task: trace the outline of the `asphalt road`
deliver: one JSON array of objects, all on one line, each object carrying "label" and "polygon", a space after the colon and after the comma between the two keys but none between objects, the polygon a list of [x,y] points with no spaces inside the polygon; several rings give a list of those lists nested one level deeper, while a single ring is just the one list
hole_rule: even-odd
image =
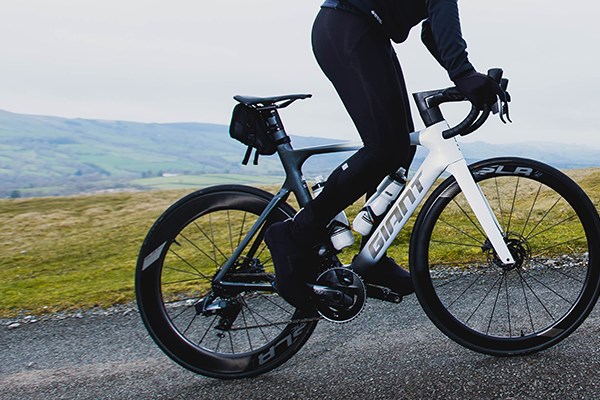
[{"label": "asphalt road", "polygon": [[162,354],[146,333],[136,312],[126,311],[27,323],[9,330],[7,320],[0,328],[0,399],[8,399],[319,399],[534,399],[600,399],[598,372],[600,365],[600,313],[596,310],[576,332],[557,346],[538,354],[515,358],[496,358],[469,351],[449,340],[430,323],[413,296],[399,305],[385,304],[371,299],[362,315],[351,323],[340,325],[321,322],[304,348],[284,365],[269,373],[252,379],[232,381],[221,381],[196,375],[180,367]]}]

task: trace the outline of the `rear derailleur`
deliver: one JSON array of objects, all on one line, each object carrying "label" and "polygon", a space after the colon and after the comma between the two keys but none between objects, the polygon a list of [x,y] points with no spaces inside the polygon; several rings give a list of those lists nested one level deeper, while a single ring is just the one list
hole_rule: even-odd
[{"label": "rear derailleur", "polygon": [[242,308],[242,304],[237,297],[231,298],[220,298],[212,293],[211,294],[201,299],[197,302],[194,305],[196,311],[196,315],[200,315],[207,316],[216,315],[220,317],[214,328],[223,331],[229,331],[237,318]]}]

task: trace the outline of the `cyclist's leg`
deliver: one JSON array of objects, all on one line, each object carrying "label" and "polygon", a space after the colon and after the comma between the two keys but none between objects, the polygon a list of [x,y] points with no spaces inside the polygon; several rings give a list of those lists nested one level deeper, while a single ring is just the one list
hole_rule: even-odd
[{"label": "cyclist's leg", "polygon": [[374,188],[385,175],[394,171],[401,166],[408,167],[412,158],[408,134],[413,128],[407,94],[399,62],[388,38],[368,21],[359,16],[343,11],[324,9],[319,13],[313,28],[313,48],[317,61],[334,86],[353,121],[365,146],[332,172],[322,193],[311,204],[316,219],[326,223],[340,211]]},{"label": "cyclist's leg", "polygon": [[273,225],[267,233],[265,240],[273,256],[278,278],[278,289],[284,298],[294,304],[301,305],[307,276],[296,271],[310,267],[310,250],[329,221],[338,213],[377,185],[385,175],[396,170],[401,166],[408,168],[412,154],[409,137],[412,126],[406,89],[398,60],[389,40],[375,27],[359,16],[342,11],[323,9],[318,15],[313,28],[313,48],[317,61],[334,86],[357,128],[365,146],[333,171],[320,195],[306,206],[293,220]]},{"label": "cyclist's leg", "polygon": [[[316,58],[336,89],[354,122],[366,146],[335,170],[328,179],[326,188],[312,205],[314,210],[326,220],[355,201],[363,194],[374,191],[375,187],[384,176],[402,166],[408,169],[414,155],[415,147],[410,147],[408,134],[414,130],[407,93],[401,66],[389,40],[370,24],[355,15],[331,10],[323,10],[317,19],[313,32],[313,46]],[[399,294],[406,295],[414,292],[409,273],[396,265],[391,258],[384,256],[377,265],[365,274],[365,279],[370,283],[387,286]]]},{"label": "cyclist's leg", "polygon": [[294,304],[300,304],[307,276],[297,272],[308,267],[311,243],[325,226],[337,213],[356,201],[361,196],[374,188],[385,175],[394,171],[401,166],[408,167],[412,157],[409,140],[412,123],[406,90],[400,66],[389,39],[362,17],[342,11],[323,9],[318,15],[313,28],[313,48],[317,61],[334,86],[355,124],[365,146],[333,171],[320,195],[300,212],[294,220],[274,225],[267,233],[265,240],[273,255],[278,277],[278,288],[283,297]]}]

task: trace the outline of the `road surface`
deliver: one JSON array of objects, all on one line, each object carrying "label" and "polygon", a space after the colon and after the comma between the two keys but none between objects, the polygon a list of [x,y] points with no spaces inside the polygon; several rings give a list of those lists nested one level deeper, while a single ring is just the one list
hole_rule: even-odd
[{"label": "road surface", "polygon": [[588,319],[575,333],[555,347],[538,354],[515,358],[495,358],[467,350],[448,339],[432,325],[413,296],[396,305],[370,300],[365,311],[354,321],[339,326],[322,321],[303,349],[284,365],[269,373],[252,379],[233,381],[221,381],[196,375],[182,368],[163,355],[147,334],[135,310],[124,309],[24,323],[17,327],[9,321],[2,321],[0,328],[0,399],[244,399],[462,399],[600,399],[599,369],[600,365],[600,313],[595,309]]}]

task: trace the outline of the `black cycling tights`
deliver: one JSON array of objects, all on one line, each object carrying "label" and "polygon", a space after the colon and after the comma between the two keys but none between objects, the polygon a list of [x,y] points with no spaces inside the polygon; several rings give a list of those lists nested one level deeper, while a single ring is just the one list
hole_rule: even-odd
[{"label": "black cycling tights", "polygon": [[389,39],[373,24],[365,18],[345,11],[330,9],[321,9],[314,23],[312,34],[313,51],[321,68],[334,86],[360,134],[364,147],[335,169],[329,177],[323,191],[310,205],[315,217],[319,224],[329,220],[366,193],[372,192],[385,176],[403,166],[407,171],[415,151],[410,146],[409,135],[414,129],[404,80],[400,65]]}]

